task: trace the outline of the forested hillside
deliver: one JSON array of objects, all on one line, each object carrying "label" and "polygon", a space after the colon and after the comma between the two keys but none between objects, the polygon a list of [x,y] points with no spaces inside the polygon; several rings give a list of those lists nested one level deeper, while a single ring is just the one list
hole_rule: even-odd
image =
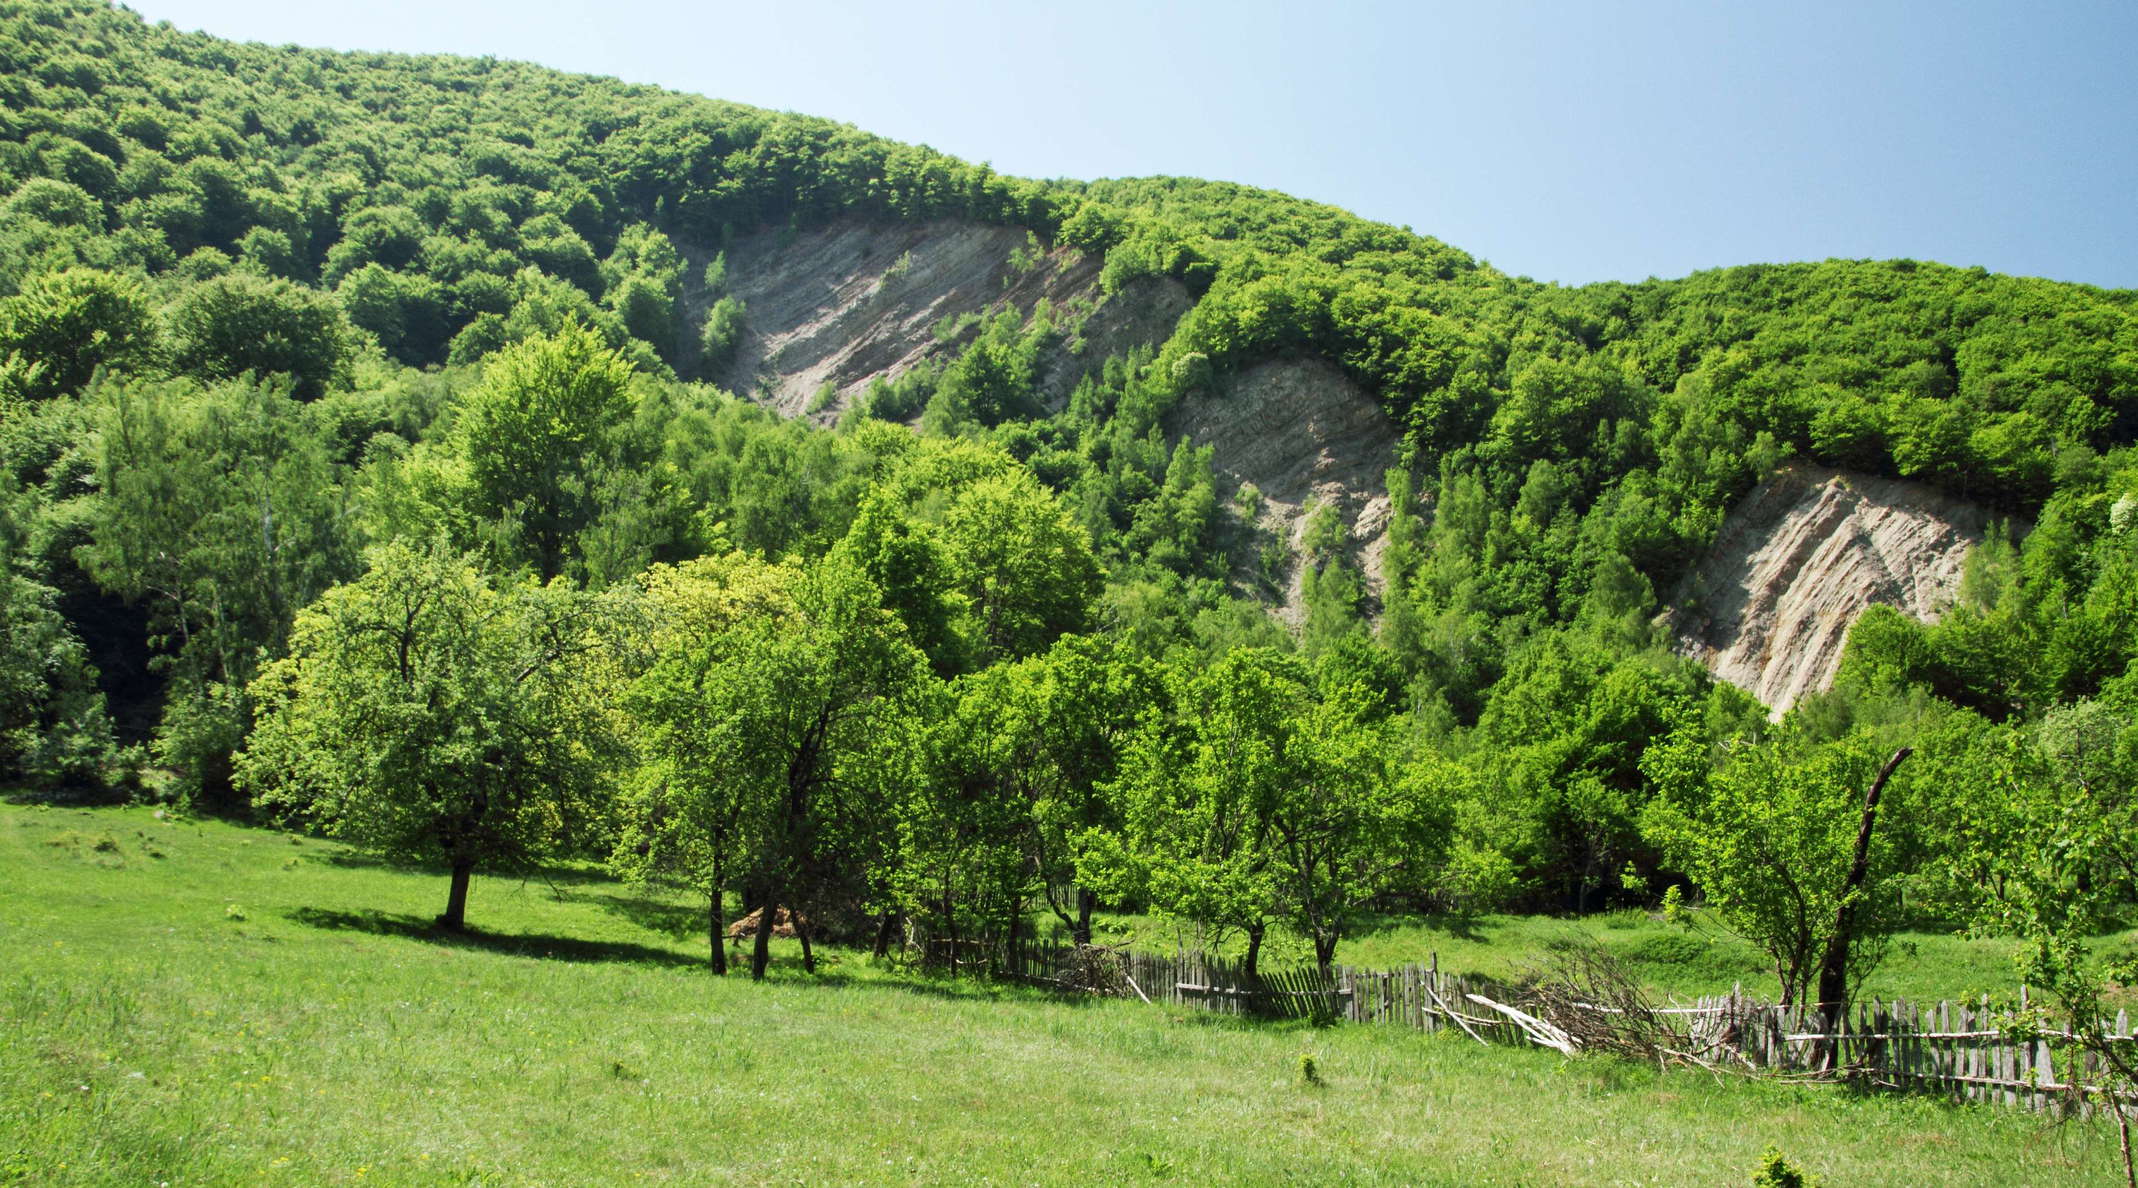
[{"label": "forested hillside", "polygon": [[[1214,930],[1295,932],[1327,960],[1362,907],[1591,909],[1694,892],[1771,937],[1784,991],[1807,995],[1825,920],[1846,900],[1869,930],[1912,916],[2073,936],[2129,902],[2138,742],[2138,295],[1906,261],[1745,266],[1668,281],[1565,288],[1507,276],[1437,241],[1284,195],[1192,179],[1029,182],[833,123],[506,62],[242,46],[71,1],[0,9],[0,769],[42,795],[179,797],[208,812],[289,816],[397,856],[449,865],[456,922],[471,875],[574,852],[705,892],[709,910],[796,903],[862,931],[902,918],[951,945],[1000,936],[1039,903],[1081,928],[1097,902],[1140,906]],[[1771,725],[1759,703],[1672,652],[1659,616],[1754,484],[1798,463],[1923,484],[1988,516],[1953,607],[1933,624],[1874,607],[1854,629],[1835,684]],[[1841,887],[1868,776],[1900,745],[1920,751],[1897,775],[1860,889]]]}]

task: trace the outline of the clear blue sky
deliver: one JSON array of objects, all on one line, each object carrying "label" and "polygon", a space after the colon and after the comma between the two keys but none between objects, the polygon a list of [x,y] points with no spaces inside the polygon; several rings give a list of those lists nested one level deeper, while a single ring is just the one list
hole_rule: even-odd
[{"label": "clear blue sky", "polygon": [[294,4],[284,0],[135,0],[145,17],[236,39],[359,49],[490,54],[833,118],[1027,176],[1089,178],[1164,173],[1225,179],[1283,190],[1436,236],[1513,273],[1570,283],[1663,276],[1751,261],[1903,256],[2118,287],[2138,286],[2138,0],[1804,3],[1475,0],[1463,3],[1122,2],[981,3],[652,0]]}]

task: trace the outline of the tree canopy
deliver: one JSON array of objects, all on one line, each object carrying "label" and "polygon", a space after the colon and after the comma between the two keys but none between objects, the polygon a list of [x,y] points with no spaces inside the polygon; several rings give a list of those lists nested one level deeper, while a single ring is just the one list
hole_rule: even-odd
[{"label": "tree canopy", "polygon": [[[46,795],[140,791],[231,814],[298,815],[399,859],[494,870],[565,852],[704,893],[715,930],[727,903],[897,925],[950,958],[1018,934],[1035,904],[1081,939],[1099,898],[1219,929],[1292,931],[1326,962],[1363,909],[1588,911],[1692,892],[1775,945],[1784,992],[1802,994],[1805,938],[1855,818],[1863,763],[1906,744],[1968,795],[1966,812],[1932,814],[1904,775],[1870,853],[1858,919],[1875,933],[1904,905],[2068,940],[1982,888],[2106,885],[2119,801],[2068,757],[2128,700],[2138,625],[2138,297],[1910,260],[1743,265],[1671,280],[1565,288],[1507,276],[1446,243],[1283,194],[1185,178],[1029,181],[827,121],[493,60],[346,53],[221,42],[90,0],[38,0],[0,12],[0,433],[0,772]],[[1938,622],[1875,608],[1855,625],[1836,685],[1780,722],[1668,645],[1655,623],[1753,485],[1804,462],[1910,480],[1984,508],[1997,522]],[[985,286],[921,308],[893,283],[870,294],[866,319],[938,319],[930,346],[878,363],[838,416],[776,417],[736,369],[824,363],[767,330],[796,303],[767,265],[804,235],[857,236],[873,253],[951,227],[1009,246]],[[1387,475],[1384,490],[1261,492],[1193,426],[1250,414],[1229,401],[1272,366],[1351,386],[1386,415],[1387,456],[1311,459]],[[1994,870],[1983,848],[2048,835],[2078,866]],[[2054,834],[2052,803],[2085,819]]]}]

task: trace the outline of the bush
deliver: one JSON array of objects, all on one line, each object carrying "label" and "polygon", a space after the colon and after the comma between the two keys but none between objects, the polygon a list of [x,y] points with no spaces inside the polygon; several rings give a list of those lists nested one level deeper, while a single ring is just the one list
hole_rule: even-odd
[{"label": "bush", "polygon": [[1766,1151],[1759,1166],[1755,1169],[1752,1179],[1753,1188],[1818,1188],[1818,1180],[1793,1165],[1775,1148],[1770,1146]]},{"label": "bush", "polygon": [[709,310],[700,332],[701,370],[707,372],[723,369],[732,362],[743,332],[747,306],[733,297],[722,297]]}]

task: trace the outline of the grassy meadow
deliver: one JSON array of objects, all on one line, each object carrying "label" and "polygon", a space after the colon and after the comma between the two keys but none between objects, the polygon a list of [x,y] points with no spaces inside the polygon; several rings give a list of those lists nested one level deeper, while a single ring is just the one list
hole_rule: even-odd
[{"label": "grassy meadow", "polygon": [[[1018,988],[918,978],[836,950],[825,973],[810,979],[784,949],[766,985],[706,973],[698,909],[576,870],[528,881],[478,878],[469,909],[474,936],[446,940],[427,928],[445,898],[442,876],[380,868],[329,843],[204,821],[158,819],[144,809],[0,808],[0,1182],[47,1184],[1120,1183],[1743,1184],[1769,1144],[1830,1184],[2084,1184],[2119,1175],[2112,1132],[2087,1123],[2051,1127],[2025,1113],[1651,1070],[1394,1029],[1255,1025],[1128,1002],[1061,1000]],[[1301,1054],[1312,1055],[1321,1084],[1302,1079]],[[1351,959],[1377,960],[1369,937]]]}]

